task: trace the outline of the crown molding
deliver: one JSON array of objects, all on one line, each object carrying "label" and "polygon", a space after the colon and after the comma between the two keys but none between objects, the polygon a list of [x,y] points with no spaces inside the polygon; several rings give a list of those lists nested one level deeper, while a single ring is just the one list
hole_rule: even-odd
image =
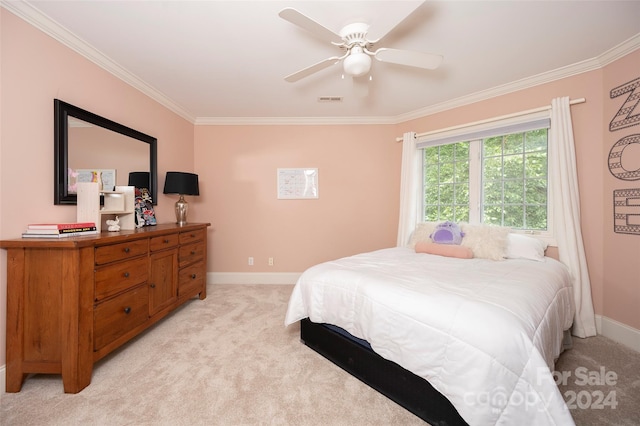
[{"label": "crown molding", "polygon": [[625,41],[603,53],[603,54],[598,57],[601,67],[603,67],[619,59],[640,48],[640,32]]},{"label": "crown molding", "polygon": [[160,91],[151,86],[85,41],[50,18],[33,5],[21,0],[0,0],[0,5],[25,21],[97,65],[167,108],[193,124],[196,120],[187,110],[174,102]]},{"label": "crown molding", "polygon": [[589,59],[582,62],[526,78],[461,97],[404,114],[396,116],[395,124],[397,124],[455,108],[471,104],[540,85],[601,68],[600,62],[596,59]]},{"label": "crown molding", "polygon": [[503,95],[601,68],[640,48],[640,33],[637,34],[597,57],[530,77],[454,99],[404,114],[388,117],[195,117],[188,111],[165,95],[136,76],[71,32],[51,19],[34,6],[22,0],[0,0],[0,6],[10,11],[29,23],[125,82],[183,118],[195,125],[352,125],[397,124]]},{"label": "crown molding", "polygon": [[628,39],[597,57],[536,75],[503,85],[461,97],[395,117],[395,124],[397,124],[466,105],[547,83],[601,68],[640,48],[640,32],[634,36]]},{"label": "crown molding", "polygon": [[384,117],[200,117],[195,120],[195,125],[373,125],[396,124],[394,118]]}]

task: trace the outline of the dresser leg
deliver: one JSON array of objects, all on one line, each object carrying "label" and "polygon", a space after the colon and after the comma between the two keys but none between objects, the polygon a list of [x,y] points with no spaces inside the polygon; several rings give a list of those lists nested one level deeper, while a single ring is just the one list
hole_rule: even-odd
[{"label": "dresser leg", "polygon": [[67,393],[75,394],[79,392],[89,385],[91,381],[91,375],[89,375],[89,378],[79,378],[72,380],[64,376],[62,377],[64,392]]},{"label": "dresser leg", "polygon": [[91,352],[86,352],[69,351],[63,355],[61,366],[61,371],[64,393],[78,393],[91,383],[93,364],[93,357]]},{"label": "dresser leg", "polygon": [[27,374],[16,368],[8,366],[10,365],[7,362],[6,375],[6,382],[5,389],[7,393],[15,393],[20,392],[23,383],[26,378]]}]

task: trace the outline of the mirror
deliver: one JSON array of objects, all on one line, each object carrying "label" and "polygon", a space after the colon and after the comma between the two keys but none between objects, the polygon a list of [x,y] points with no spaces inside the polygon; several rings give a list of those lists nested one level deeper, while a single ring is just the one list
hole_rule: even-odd
[{"label": "mirror", "polygon": [[110,186],[119,185],[128,185],[129,172],[149,172],[149,192],[155,205],[157,201],[157,139],[115,122],[57,99],[54,99],[54,155],[55,159],[54,174],[54,205],[77,204],[77,195],[75,191],[75,184],[80,181],[91,181],[96,175],[100,175],[104,185]]}]

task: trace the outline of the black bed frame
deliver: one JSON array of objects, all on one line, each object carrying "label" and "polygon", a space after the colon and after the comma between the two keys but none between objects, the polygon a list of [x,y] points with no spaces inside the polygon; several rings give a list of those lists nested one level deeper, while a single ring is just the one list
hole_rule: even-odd
[{"label": "black bed frame", "polygon": [[401,367],[397,364],[383,358],[361,343],[323,325],[312,322],[308,319],[302,319],[300,325],[301,340],[308,346],[352,375],[432,425],[443,426],[467,425],[451,403],[440,393],[431,386],[429,382]]}]

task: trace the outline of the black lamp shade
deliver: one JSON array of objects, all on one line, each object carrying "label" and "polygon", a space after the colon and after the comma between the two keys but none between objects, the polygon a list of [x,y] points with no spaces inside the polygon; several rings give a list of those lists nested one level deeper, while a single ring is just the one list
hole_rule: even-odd
[{"label": "black lamp shade", "polygon": [[197,174],[182,172],[175,172],[171,171],[166,174],[164,189],[163,193],[168,194],[193,195],[199,195],[198,175]]},{"label": "black lamp shade", "polygon": [[129,172],[128,185],[133,186],[137,188],[145,188],[150,190],[150,172]]}]

